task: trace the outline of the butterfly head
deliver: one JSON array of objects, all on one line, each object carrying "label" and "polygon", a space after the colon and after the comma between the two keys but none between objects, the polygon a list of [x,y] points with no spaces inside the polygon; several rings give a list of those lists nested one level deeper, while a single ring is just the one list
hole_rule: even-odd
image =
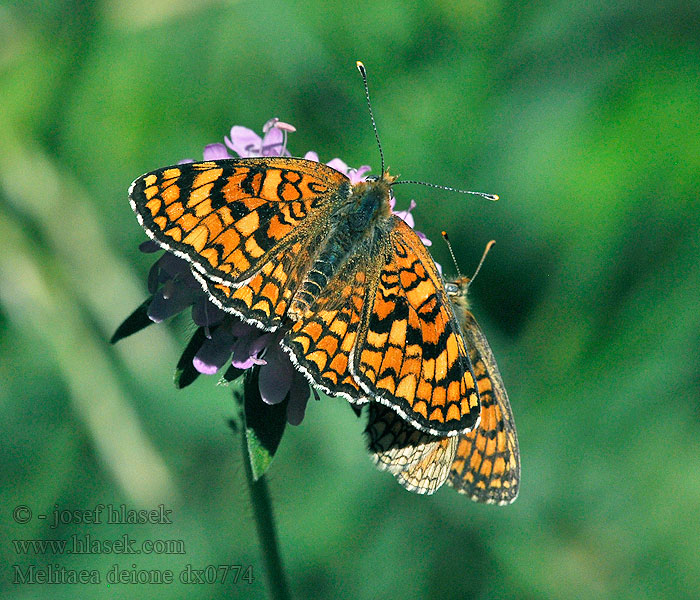
[{"label": "butterfly head", "polygon": [[469,285],[471,281],[471,278],[465,276],[461,276],[445,284],[445,288],[449,296],[453,296],[466,295]]},{"label": "butterfly head", "polygon": [[495,243],[492,239],[486,246],[480,261],[472,277],[467,277],[461,275],[457,261],[446,231],[442,231],[442,236],[447,244],[454,263],[457,269],[458,277],[445,285],[445,289],[452,302],[460,308],[468,308],[466,297],[469,287],[478,274],[488,253]]},{"label": "butterfly head", "polygon": [[392,213],[392,209],[390,200],[391,196],[391,187],[396,178],[386,171],[379,177],[369,178],[354,185],[352,195],[357,205],[366,207],[377,215],[387,219]]},{"label": "butterfly head", "polygon": [[471,278],[465,276],[461,276],[456,279],[448,282],[445,285],[445,290],[453,305],[456,309],[458,315],[461,314],[469,308],[467,297],[468,288]]}]

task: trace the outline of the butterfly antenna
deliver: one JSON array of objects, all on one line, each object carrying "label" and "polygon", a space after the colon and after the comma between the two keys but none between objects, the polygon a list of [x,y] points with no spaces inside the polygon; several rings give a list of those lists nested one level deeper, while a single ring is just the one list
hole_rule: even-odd
[{"label": "butterfly antenna", "polygon": [[363,80],[367,103],[372,124],[376,140],[379,150],[381,162],[381,170],[382,176],[385,172],[385,165],[383,152],[371,105],[367,77],[366,69],[364,65],[361,61],[356,61],[356,65],[361,75]]},{"label": "butterfly antenna", "polygon": [[477,267],[474,273],[470,279],[467,285],[467,289],[469,288],[478,274],[485,260],[487,255],[491,249],[495,244],[495,240],[490,240],[487,244]]},{"label": "butterfly antenna", "polygon": [[406,184],[413,184],[422,185],[434,188],[465,194],[469,194],[481,196],[488,200],[495,201],[499,200],[499,196],[495,194],[483,193],[484,192],[471,191],[453,188],[452,187],[435,184],[414,180],[401,180],[393,183],[393,185]]},{"label": "butterfly antenna", "polygon": [[[478,265],[471,278],[468,279],[467,290],[478,274],[483,264],[488,253],[495,244],[495,240],[490,240],[487,244]],[[452,258],[456,268],[459,279],[463,279],[452,247],[446,231],[441,232],[443,238],[447,244]]]},{"label": "butterfly antenna", "polygon": [[454,264],[457,272],[458,278],[462,280],[462,275],[451,244],[448,235],[446,231],[442,231],[441,234],[443,238],[446,243]]}]

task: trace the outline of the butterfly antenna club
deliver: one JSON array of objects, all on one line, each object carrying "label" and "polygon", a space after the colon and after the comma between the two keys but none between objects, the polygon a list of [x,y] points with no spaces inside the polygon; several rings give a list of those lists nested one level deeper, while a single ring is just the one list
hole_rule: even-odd
[{"label": "butterfly antenna club", "polygon": [[371,105],[368,85],[366,68],[361,61],[356,61],[356,65],[362,77],[364,86],[367,103],[372,125],[379,150],[381,162],[381,170],[382,176],[385,172],[385,164],[383,152],[378,132]]},{"label": "butterfly antenna club", "polygon": [[441,233],[442,236],[447,245],[449,251],[457,272],[458,278],[462,280],[462,275],[451,244],[447,233],[444,229]]},{"label": "butterfly antenna club", "polygon": [[477,195],[491,201],[495,201],[499,200],[499,196],[495,194],[491,194],[482,192],[465,190],[455,188],[431,183],[414,180],[401,180],[393,183],[393,185],[406,184],[413,184],[422,185],[433,188],[456,192],[459,193]]}]

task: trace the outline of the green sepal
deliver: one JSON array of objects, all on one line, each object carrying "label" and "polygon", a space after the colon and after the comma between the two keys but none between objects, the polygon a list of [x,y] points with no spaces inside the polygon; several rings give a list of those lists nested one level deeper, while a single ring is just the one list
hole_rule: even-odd
[{"label": "green sepal", "polygon": [[269,468],[283,435],[287,422],[287,413],[288,395],[280,404],[272,405],[265,404],[260,395],[258,382],[260,367],[256,366],[247,371],[244,383],[244,408],[247,444],[253,480],[257,481]]},{"label": "green sepal", "polygon": [[110,343],[113,344],[124,338],[133,334],[141,330],[154,323],[148,316],[147,311],[153,297],[153,295],[146,300],[134,311],[122,323],[117,329],[110,340]]},{"label": "green sepal", "polygon": [[[181,389],[189,385],[197,379],[201,373],[194,368],[193,361],[194,357],[201,347],[207,337],[206,331],[206,327],[199,327],[190,340],[177,363],[174,375],[174,383],[177,388]],[[216,327],[210,327],[210,333]]]},{"label": "green sepal", "polygon": [[235,381],[242,375],[245,373],[245,370],[230,365],[221,378],[224,385],[227,385]]}]

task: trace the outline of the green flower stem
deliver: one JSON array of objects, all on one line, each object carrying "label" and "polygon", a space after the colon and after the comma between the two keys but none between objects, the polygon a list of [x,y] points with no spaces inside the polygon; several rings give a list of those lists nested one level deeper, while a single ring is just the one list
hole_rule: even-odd
[{"label": "green flower stem", "polygon": [[261,546],[269,593],[276,600],[287,600],[291,598],[279,550],[273,512],[266,481],[264,475],[254,480],[250,459],[246,432],[241,432],[241,439],[244,465],[254,513],[257,531]]}]

